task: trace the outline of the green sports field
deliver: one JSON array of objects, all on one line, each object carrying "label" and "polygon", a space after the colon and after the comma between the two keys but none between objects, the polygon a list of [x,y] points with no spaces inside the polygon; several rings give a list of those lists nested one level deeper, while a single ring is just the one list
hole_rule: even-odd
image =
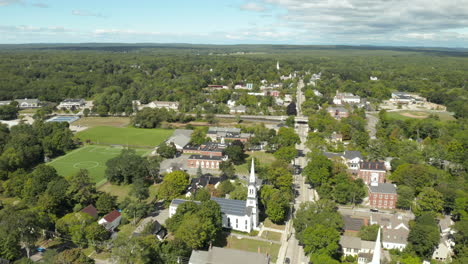
[{"label": "green sports field", "polygon": [[81,141],[85,142],[89,140],[94,143],[101,144],[108,144],[125,145],[147,147],[155,147],[164,141],[172,135],[173,130],[169,129],[146,129],[125,127],[96,126],[77,133],[76,135]]},{"label": "green sports field", "polygon": [[[63,156],[56,158],[47,164],[52,166],[57,170],[59,174],[65,177],[75,174],[81,169],[88,169],[91,179],[99,185],[106,181],[105,177],[106,161],[118,155],[121,151],[122,147],[88,145],[72,151]],[[137,153],[143,156],[148,154],[153,150],[145,149],[136,149]]]}]

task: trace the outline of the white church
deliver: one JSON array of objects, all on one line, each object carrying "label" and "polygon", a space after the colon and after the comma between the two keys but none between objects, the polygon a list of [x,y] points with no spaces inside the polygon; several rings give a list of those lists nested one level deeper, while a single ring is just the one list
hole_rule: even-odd
[{"label": "white church", "polygon": [[[259,220],[258,198],[257,193],[260,188],[261,184],[258,183],[256,178],[253,159],[252,158],[251,170],[248,185],[248,195],[246,201],[212,197],[211,199],[220,205],[222,216],[222,227],[244,232],[250,232],[253,230],[258,230]],[[169,209],[169,217],[172,217],[176,212],[178,205],[188,201],[189,200],[175,199],[171,203]]]}]

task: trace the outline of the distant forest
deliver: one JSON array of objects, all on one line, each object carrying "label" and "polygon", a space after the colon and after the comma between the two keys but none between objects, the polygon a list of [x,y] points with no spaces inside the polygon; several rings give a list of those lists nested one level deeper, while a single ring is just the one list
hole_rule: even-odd
[{"label": "distant forest", "polygon": [[[337,90],[351,92],[378,102],[390,97],[392,91],[418,92],[430,101],[448,106],[448,110],[456,113],[456,117],[466,117],[467,112],[468,51],[464,49],[424,48],[399,48],[363,46],[359,47],[347,46],[237,45],[229,46],[174,44],[50,44],[0,45],[0,100],[19,98],[38,98],[44,101],[58,102],[66,98],[80,97],[95,100],[97,106],[108,109],[111,113],[128,110],[133,99],[147,102],[154,100],[180,101],[182,112],[189,112],[207,100],[203,88],[210,84],[232,85],[252,82],[257,89],[264,78],[271,83],[280,82],[280,76],[296,71],[305,74],[307,80],[311,73],[322,72],[322,80],[315,88],[325,94],[331,95]],[[370,76],[377,76],[380,81],[369,81]],[[280,73],[275,69],[278,60],[281,66]]]}]

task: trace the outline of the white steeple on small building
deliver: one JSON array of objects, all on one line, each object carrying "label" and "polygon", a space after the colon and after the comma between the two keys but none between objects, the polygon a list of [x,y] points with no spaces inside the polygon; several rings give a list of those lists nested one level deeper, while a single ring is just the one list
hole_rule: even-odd
[{"label": "white steeple on small building", "polygon": [[280,69],[279,60],[278,62],[277,60],[277,66],[276,67],[279,72]]},{"label": "white steeple on small building", "polygon": [[249,180],[248,185],[248,194],[246,204],[247,210],[251,210],[252,222],[252,226],[255,230],[256,229],[258,225],[258,207],[257,186],[257,182],[255,174],[254,159],[252,158],[251,168]]},{"label": "white steeple on small building", "polygon": [[371,263],[369,264],[380,264],[381,254],[381,231],[379,226],[379,228],[377,238],[375,244],[375,246]]}]

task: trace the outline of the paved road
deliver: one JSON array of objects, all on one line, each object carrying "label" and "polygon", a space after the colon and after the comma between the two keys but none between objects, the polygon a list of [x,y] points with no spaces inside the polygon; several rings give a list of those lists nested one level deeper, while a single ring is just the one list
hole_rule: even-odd
[{"label": "paved road", "polygon": [[369,132],[370,139],[376,139],[376,124],[377,124],[379,120],[377,116],[371,115],[371,113],[370,112],[366,112],[367,125],[367,129]]}]

